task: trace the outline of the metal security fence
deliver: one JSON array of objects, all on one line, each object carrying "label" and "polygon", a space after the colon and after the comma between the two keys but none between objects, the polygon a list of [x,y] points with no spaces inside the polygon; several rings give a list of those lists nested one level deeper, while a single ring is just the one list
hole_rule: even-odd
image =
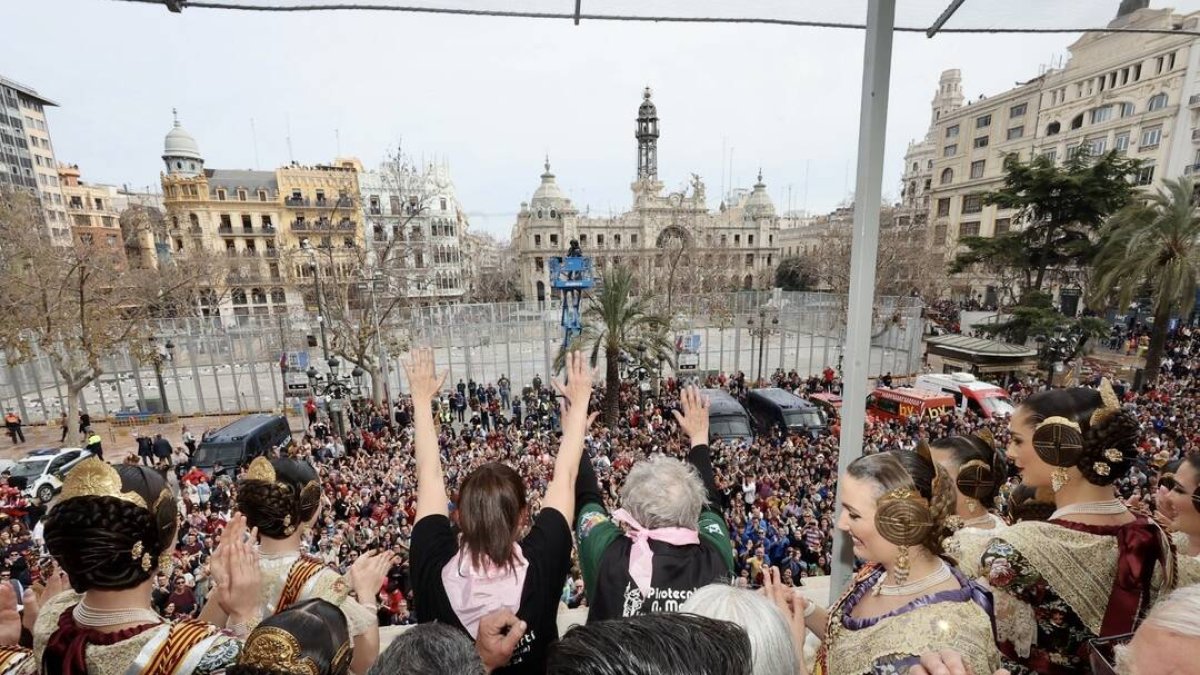
[{"label": "metal security fence", "polygon": [[[288,396],[288,377],[304,379],[301,373],[282,374],[279,366],[282,354],[303,354],[323,372],[320,347],[308,347],[308,336],[320,333],[316,316],[250,316],[231,326],[219,319],[195,318],[158,321],[154,328],[160,344],[170,341],[175,347],[161,366],[162,392],[152,363],[140,362],[129,353],[116,353],[103,360],[104,374],[82,392],[81,409],[95,418],[166,409],[177,415],[214,414],[277,410],[299,404],[297,398]],[[843,358],[845,298],[826,294],[749,291],[673,298],[670,309],[675,340],[693,356],[686,359],[698,371],[744,372],[748,377],[769,376],[776,368],[817,375],[827,366],[837,367]],[[539,377],[548,382],[561,343],[560,308],[556,301],[541,302],[469,304],[415,308],[393,325],[385,326],[385,345],[410,344],[432,346],[439,364],[448,370],[448,387],[461,380],[492,384],[507,375],[516,389]],[[923,324],[921,303],[913,298],[881,298],[876,305],[868,370],[872,375],[916,373],[921,368]],[[17,410],[27,423],[54,421],[66,407],[66,389],[47,358],[36,353],[34,358],[17,364],[0,361],[0,406]],[[408,390],[398,354],[387,354],[390,392]],[[653,299],[658,311],[667,311],[665,297]]]}]

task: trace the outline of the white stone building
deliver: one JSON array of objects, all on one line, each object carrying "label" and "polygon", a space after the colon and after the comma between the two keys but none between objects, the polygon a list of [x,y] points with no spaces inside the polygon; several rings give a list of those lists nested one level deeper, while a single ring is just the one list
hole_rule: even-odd
[{"label": "white stone building", "polygon": [[[1164,179],[1200,172],[1200,39],[1190,35],[1089,33],[1069,45],[1070,58],[1062,67],[1052,68],[1008,91],[963,103],[961,75],[957,69],[943,72],[931,108],[931,126],[924,140],[909,145],[903,177],[904,206],[912,217],[925,213],[929,243],[949,260],[962,249],[957,243],[963,236],[993,236],[1021,226],[1014,212],[983,204],[982,195],[1003,185],[1003,158],[1012,153],[1027,161],[1040,154],[1060,163],[1084,147],[1093,155],[1113,150],[1145,163],[1135,182],[1152,190]],[[1147,9],[1145,0],[1125,1],[1110,27],[1194,31],[1200,29],[1200,11],[1181,16],[1168,9]],[[951,292],[957,297],[978,296],[990,305],[999,293],[994,279],[966,273],[953,280]]]},{"label": "white stone building", "polygon": [[465,240],[468,229],[467,214],[458,199],[447,166],[431,164],[422,169],[400,161],[388,161],[375,170],[360,173],[359,180],[367,242],[371,251],[371,264],[389,266],[388,276],[398,283],[392,292],[404,292],[416,305],[445,304],[461,301],[467,292],[470,265]]},{"label": "white stone building", "polygon": [[638,171],[632,186],[632,210],[604,219],[581,213],[558,184],[547,160],[539,186],[528,203],[522,203],[511,239],[517,252],[522,292],[527,299],[545,300],[552,295],[548,274],[548,258],[564,255],[571,240],[578,240],[585,255],[593,259],[597,277],[610,266],[625,265],[635,270],[635,284],[663,290],[674,266],[673,289],[680,291],[771,287],[779,255],[778,234],[781,223],[760,176],[752,191],[743,191],[729,204],[722,202],[716,212],[708,211],[704,181],[693,173],[688,190],[666,194],[658,175],[657,146],[659,119],[648,88],[638,111],[635,134],[638,144]]}]

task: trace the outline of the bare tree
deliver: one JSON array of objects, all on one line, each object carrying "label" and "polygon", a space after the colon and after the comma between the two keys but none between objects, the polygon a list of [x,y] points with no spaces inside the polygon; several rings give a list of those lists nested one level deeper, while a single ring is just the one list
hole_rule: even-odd
[{"label": "bare tree", "polygon": [[[80,392],[104,372],[103,360],[124,348],[139,354],[148,345],[149,320],[175,305],[178,293],[194,286],[205,270],[181,265],[169,265],[156,272],[129,268],[119,256],[78,242],[68,247],[53,247],[46,235],[41,211],[32,195],[22,191],[0,190],[0,284],[6,290],[0,297],[0,344],[10,364],[44,353],[67,387],[68,419],[78,417]],[[73,424],[68,430],[70,444],[78,440]]]}]

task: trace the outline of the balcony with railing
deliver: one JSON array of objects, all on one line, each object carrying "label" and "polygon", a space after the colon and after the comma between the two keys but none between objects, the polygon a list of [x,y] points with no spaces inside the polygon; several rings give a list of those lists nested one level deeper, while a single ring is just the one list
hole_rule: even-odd
[{"label": "balcony with railing", "polygon": [[285,206],[292,207],[306,207],[310,206],[310,200],[302,197],[289,197],[284,199]]}]

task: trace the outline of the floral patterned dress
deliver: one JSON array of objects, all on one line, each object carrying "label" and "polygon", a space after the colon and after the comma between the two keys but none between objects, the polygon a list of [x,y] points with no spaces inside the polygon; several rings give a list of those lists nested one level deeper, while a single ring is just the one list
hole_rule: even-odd
[{"label": "floral patterned dress", "polygon": [[1131,632],[1145,610],[1164,589],[1160,562],[1174,555],[1168,542],[1156,540],[1152,526],[1143,520],[1117,527],[1090,526],[1066,521],[1024,522],[1013,526],[986,546],[980,564],[994,595],[999,646],[1004,657],[1004,665],[1014,675],[1085,675],[1091,672],[1088,659],[1088,642],[1101,635],[1108,636]]}]

